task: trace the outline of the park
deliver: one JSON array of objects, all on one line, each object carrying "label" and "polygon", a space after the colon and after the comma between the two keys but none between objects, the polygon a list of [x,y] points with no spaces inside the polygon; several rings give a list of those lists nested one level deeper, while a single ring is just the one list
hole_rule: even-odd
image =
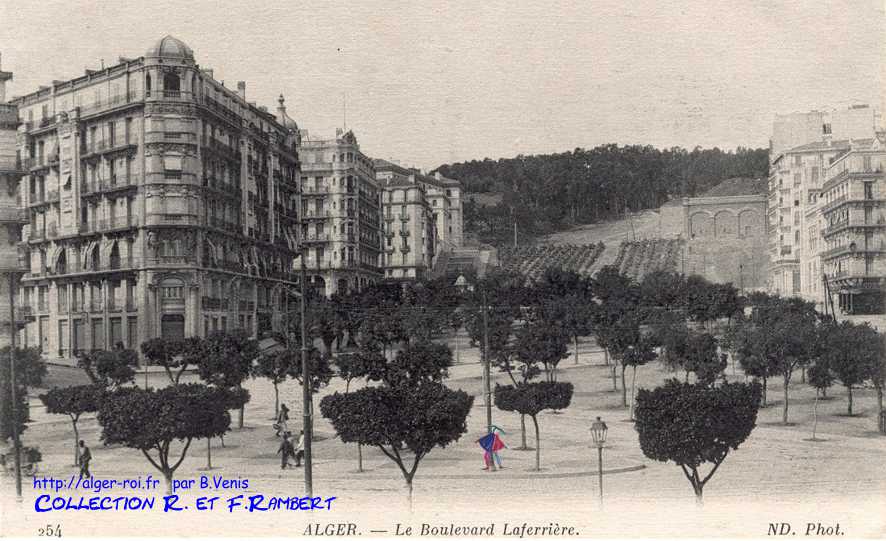
[{"label": "park", "polygon": [[[748,510],[783,509],[771,522],[797,514],[796,530],[827,500],[843,510],[840,521],[854,535],[864,535],[865,512],[883,503],[886,475],[880,463],[885,441],[879,427],[882,408],[882,337],[867,326],[825,321],[800,302],[763,295],[740,297],[733,289],[667,273],[653,274],[638,285],[614,272],[601,271],[593,282],[569,273],[550,271],[531,288],[504,273],[478,282],[472,290],[431,283],[402,290],[381,289],[339,312],[331,301],[308,313],[314,340],[308,345],[313,391],[313,496],[338,499],[324,517],[378,524],[381,531],[394,526],[381,518],[387,512],[439,519],[450,513],[480,524],[495,520],[541,527],[552,519],[585,535],[619,527],[611,514],[626,506],[652,504],[629,528],[640,536],[675,530],[741,500]],[[95,353],[77,367],[49,366],[39,387],[28,389],[30,420],[22,440],[40,451],[39,475],[76,476],[74,440],[84,439],[92,450],[91,473],[98,479],[137,478],[160,472],[181,497],[259,495],[269,498],[305,496],[301,469],[281,469],[274,424],[284,403],[290,407],[289,431],[299,431],[303,412],[298,333],[276,337],[278,347],[260,351],[258,342],[233,332],[179,345],[152,343],[141,348],[155,360],[155,368],[137,373],[123,353]],[[492,424],[506,443],[500,467],[486,457],[477,442]],[[323,330],[342,311],[361,321],[353,340]],[[38,492],[25,481],[18,526],[25,528]],[[172,532],[187,519],[173,516],[135,527]],[[51,389],[79,389],[73,402],[53,401]],[[711,441],[695,452],[680,438],[686,432]],[[599,446],[590,430],[599,417],[609,428]],[[230,527],[232,515],[213,513],[211,529]],[[157,403],[182,403],[182,410],[157,409]],[[125,411],[136,423],[123,423],[114,411]],[[12,493],[12,478],[3,477],[4,495]],[[654,511],[661,505],[686,512]],[[753,526],[764,536],[768,523]],[[700,519],[700,532],[713,524]],[[698,424],[716,427],[710,435]],[[146,440],[149,425],[158,433]],[[164,494],[162,482],[151,494]]]}]

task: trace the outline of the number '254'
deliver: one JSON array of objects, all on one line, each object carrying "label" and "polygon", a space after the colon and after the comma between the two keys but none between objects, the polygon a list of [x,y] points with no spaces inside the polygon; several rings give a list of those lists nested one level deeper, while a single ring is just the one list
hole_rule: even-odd
[{"label": "number '254'", "polygon": [[47,525],[38,529],[38,536],[45,537],[62,537],[62,533],[60,525]]}]

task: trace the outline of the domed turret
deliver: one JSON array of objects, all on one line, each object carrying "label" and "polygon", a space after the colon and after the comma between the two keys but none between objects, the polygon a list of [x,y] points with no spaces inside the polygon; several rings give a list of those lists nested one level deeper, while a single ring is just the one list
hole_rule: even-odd
[{"label": "domed turret", "polygon": [[298,134],[298,128],[297,124],[286,112],[284,96],[281,94],[278,99],[277,117],[277,121],[286,128]]},{"label": "domed turret", "polygon": [[145,54],[145,58],[159,58],[157,57],[177,59],[194,63],[194,57],[192,49],[180,40],[170,35],[167,35],[154,44]]}]

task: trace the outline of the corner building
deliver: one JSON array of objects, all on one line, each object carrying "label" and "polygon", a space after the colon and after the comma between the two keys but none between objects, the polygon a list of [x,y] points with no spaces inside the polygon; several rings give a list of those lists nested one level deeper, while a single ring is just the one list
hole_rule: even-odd
[{"label": "corner building", "polygon": [[298,127],[286,114],[282,95],[276,116],[246,101],[245,83],[239,83],[236,93],[214,79],[211,70],[200,69],[189,46],[167,35],[137,59],[120,59],[119,64],[66,81],[58,81],[12,101],[19,111],[18,156],[27,172],[18,188],[28,219],[25,235],[29,268],[21,282],[20,299],[36,315],[24,332],[27,345],[42,347],[45,356],[69,357],[82,350],[108,349],[119,343],[134,349],[152,337],[176,338],[202,336],[214,330],[244,328],[256,336],[281,325],[285,286],[296,279],[292,263],[297,250],[299,185]]},{"label": "corner building", "polygon": [[381,242],[381,191],[378,185],[372,160],[363,154],[353,132],[338,130],[335,139],[310,139],[306,131],[300,150],[302,161],[301,179],[303,224],[302,229],[309,286],[328,296],[360,290],[383,279],[380,260]]}]

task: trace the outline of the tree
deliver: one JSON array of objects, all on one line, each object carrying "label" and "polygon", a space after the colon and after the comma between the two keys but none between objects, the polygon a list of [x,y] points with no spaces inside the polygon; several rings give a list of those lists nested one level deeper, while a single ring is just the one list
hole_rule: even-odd
[{"label": "tree", "polygon": [[[167,493],[171,494],[174,473],[184,460],[192,440],[196,438],[210,438],[223,435],[230,427],[230,418],[225,401],[219,399],[218,391],[203,385],[194,383],[170,386],[159,390],[145,390],[137,388],[123,388],[107,393],[100,404],[97,419],[102,428],[101,440],[106,444],[119,444],[139,450],[151,464],[160,471],[166,481]],[[184,442],[177,460],[170,456],[172,441]]]},{"label": "tree", "polygon": [[16,417],[13,421],[13,414],[12,387],[9,383],[11,379],[10,374],[10,346],[0,348],[0,443],[13,437],[13,426],[16,426],[19,434],[25,431],[27,427],[26,423],[29,419],[29,411],[27,399],[27,389],[29,385],[39,385],[46,370],[38,349],[34,348],[16,348],[14,357],[15,365],[15,379],[16,399],[15,409]]},{"label": "tree", "polygon": [[726,368],[726,361],[718,352],[718,346],[716,338],[712,335],[707,333],[690,333],[686,345],[686,357],[684,363],[684,369],[695,374],[697,383],[709,386],[713,384]]},{"label": "tree", "polygon": [[275,420],[279,414],[279,384],[283,383],[287,378],[294,377],[301,365],[300,360],[296,355],[290,354],[288,350],[282,350],[271,352],[265,352],[259,355],[255,364],[252,368],[252,378],[262,377],[270,380],[274,388],[275,398],[274,404]]},{"label": "tree", "polygon": [[[731,450],[735,450],[748,437],[755,426],[761,391],[758,384],[724,383],[716,387],[669,380],[665,385],[652,390],[640,389],[637,396],[636,421],[635,427],[638,432],[641,449],[648,458],[662,462],[671,461],[677,463],[692,486],[699,504],[702,500],[704,486],[712,477]],[[714,465],[704,477],[698,470],[705,462]]]},{"label": "tree", "polygon": [[[354,353],[341,354],[336,357],[334,362],[338,369],[339,376],[347,383],[345,393],[349,393],[350,382],[355,379],[365,378],[369,380],[381,380],[386,368],[386,359],[376,348],[362,348]],[[358,472],[363,472],[362,459],[362,446],[359,442],[357,446],[358,454]]]},{"label": "tree", "polygon": [[[206,382],[220,388],[228,389],[234,387],[242,390],[242,382],[251,374],[253,361],[258,357],[258,347],[256,341],[252,339],[242,330],[229,331],[231,332],[219,331],[214,332],[205,339],[203,356],[197,367],[199,376]],[[243,428],[245,402],[239,410],[238,428]]]},{"label": "tree", "polygon": [[543,319],[529,322],[519,330],[516,337],[515,352],[518,359],[525,365],[530,365],[537,362],[542,364],[547,382],[552,382],[556,380],[556,370],[560,361],[568,356],[568,346],[569,336],[563,328],[556,321]]},{"label": "tree", "polygon": [[881,333],[878,337],[879,347],[879,356],[875,359],[871,359],[872,364],[869,370],[869,377],[876,390],[877,395],[878,413],[878,428],[881,434],[886,435],[886,409],[884,409],[884,387],[886,387],[886,344],[884,344],[884,337]]},{"label": "tree", "polygon": [[573,393],[573,383],[565,382],[543,381],[504,386],[496,385],[494,393],[496,407],[504,411],[513,411],[523,415],[527,415],[532,419],[535,430],[536,442],[536,454],[535,467],[536,471],[540,471],[540,434],[537,414],[546,409],[559,410],[566,409],[570,404]]},{"label": "tree", "polygon": [[74,465],[79,464],[79,448],[78,444],[79,438],[78,422],[81,415],[88,412],[96,412],[99,407],[100,398],[107,387],[95,384],[89,384],[62,388],[55,387],[39,397],[46,407],[47,412],[51,414],[65,414],[69,416],[72,423],[74,435]]},{"label": "tree", "polygon": [[[161,337],[148,340],[142,343],[140,347],[143,354],[152,364],[162,366],[172,384],[177,385],[183,373],[187,368],[188,364],[182,355],[184,348],[184,343],[181,341],[174,341],[165,339]],[[200,339],[188,339],[192,349],[200,340]]]},{"label": "tree", "polygon": [[410,506],[412,502],[414,476],[422,459],[435,447],[444,447],[458,440],[467,430],[466,420],[473,403],[473,397],[462,391],[454,391],[437,382],[423,381],[414,386],[385,386],[365,388],[349,393],[334,393],[323,398],[320,402],[321,414],[328,419],[343,442],[375,446],[398,466],[406,482]]},{"label": "tree", "polygon": [[388,363],[382,379],[390,386],[414,386],[427,381],[439,382],[448,375],[448,369],[453,364],[452,353],[448,346],[428,341],[422,341],[409,344],[403,349],[399,351],[393,361]]},{"label": "tree", "polygon": [[847,390],[847,412],[848,416],[853,416],[853,388],[862,384],[870,375],[873,369],[880,361],[881,340],[876,331],[867,323],[858,325],[848,321],[843,321],[839,325],[831,326],[827,335],[827,344],[824,350],[824,355],[827,360],[827,364]]},{"label": "tree", "polygon": [[325,354],[330,357],[332,351],[332,347],[343,325],[335,306],[324,298],[312,299],[310,306],[310,314],[312,334],[323,342]]},{"label": "tree", "polygon": [[816,440],[816,434],[818,417],[817,413],[819,397],[824,395],[828,387],[833,385],[835,378],[829,367],[825,358],[818,358],[816,362],[809,366],[807,373],[807,383],[816,389],[813,407],[813,423],[812,440]]},{"label": "tree", "polygon": [[78,366],[82,369],[93,384],[106,388],[115,388],[134,382],[135,372],[133,367],[137,365],[138,358],[136,351],[115,349],[110,351],[99,350],[80,355],[77,360]]}]

